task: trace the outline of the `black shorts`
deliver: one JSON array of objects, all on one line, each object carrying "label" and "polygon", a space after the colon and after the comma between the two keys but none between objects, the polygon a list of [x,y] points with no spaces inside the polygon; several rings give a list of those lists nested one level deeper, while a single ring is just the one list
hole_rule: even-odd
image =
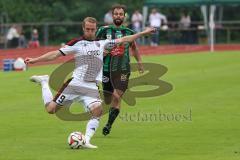
[{"label": "black shorts", "polygon": [[104,93],[113,93],[113,90],[115,89],[122,90],[120,91],[124,92],[126,91],[128,87],[128,83],[130,75],[130,72],[103,72],[103,78],[102,82],[103,88]]}]

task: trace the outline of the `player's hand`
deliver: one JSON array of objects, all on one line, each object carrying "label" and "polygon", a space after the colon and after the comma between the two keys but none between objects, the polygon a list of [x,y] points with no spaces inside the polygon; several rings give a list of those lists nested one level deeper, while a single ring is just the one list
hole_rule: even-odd
[{"label": "player's hand", "polygon": [[138,70],[140,74],[143,74],[144,72],[144,68],[142,64],[142,63],[139,62],[138,65]]},{"label": "player's hand", "polygon": [[26,57],[24,61],[25,63],[26,64],[31,64],[35,63],[35,59],[33,58],[31,58],[27,57],[27,59]]},{"label": "player's hand", "polygon": [[153,27],[146,27],[144,31],[145,34],[155,33],[157,29]]}]

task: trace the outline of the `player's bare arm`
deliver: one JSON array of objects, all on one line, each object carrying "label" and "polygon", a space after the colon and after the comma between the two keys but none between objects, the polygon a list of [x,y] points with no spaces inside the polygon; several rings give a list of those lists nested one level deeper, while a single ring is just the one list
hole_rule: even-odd
[{"label": "player's bare arm", "polygon": [[62,55],[60,51],[58,50],[54,51],[47,52],[47,53],[35,58],[31,58],[27,57],[25,60],[25,63],[29,64],[29,63],[31,64],[39,62],[51,61],[57,58]]},{"label": "player's bare arm", "polygon": [[116,43],[117,43],[132,42],[136,39],[141,37],[147,35],[156,31],[156,29],[152,27],[147,27],[144,31],[137,33],[133,35],[122,37],[123,38],[116,39]]}]

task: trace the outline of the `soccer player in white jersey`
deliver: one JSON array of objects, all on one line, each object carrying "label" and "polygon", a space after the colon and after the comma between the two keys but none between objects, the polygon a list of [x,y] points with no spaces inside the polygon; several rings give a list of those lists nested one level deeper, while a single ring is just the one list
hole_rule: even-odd
[{"label": "soccer player in white jersey", "polygon": [[124,37],[119,39],[111,40],[95,40],[95,33],[97,29],[97,22],[95,18],[91,17],[88,17],[84,19],[82,27],[84,33],[82,38],[73,40],[67,43],[67,45],[63,47],[58,50],[49,52],[41,56],[34,58],[26,58],[24,62],[32,64],[34,63],[53,60],[62,55],[74,54],[75,64],[75,68],[72,75],[72,78],[67,81],[59,91],[54,99],[48,83],[49,79],[49,75],[35,76],[37,75],[31,77],[30,80],[37,83],[41,84],[42,90],[42,96],[47,113],[54,114],[59,109],[64,106],[69,106],[75,101],[84,103],[85,110],[91,113],[92,117],[88,122],[86,128],[86,134],[85,132],[86,141],[85,148],[98,148],[90,143],[90,139],[94,134],[99,125],[99,120],[102,114],[101,100],[99,97],[97,83],[102,81],[102,69],[103,65],[102,63],[104,51],[104,48],[109,47],[111,48],[120,43],[131,42],[140,37],[150,33],[155,32],[155,28],[147,28],[142,32],[129,36]]}]

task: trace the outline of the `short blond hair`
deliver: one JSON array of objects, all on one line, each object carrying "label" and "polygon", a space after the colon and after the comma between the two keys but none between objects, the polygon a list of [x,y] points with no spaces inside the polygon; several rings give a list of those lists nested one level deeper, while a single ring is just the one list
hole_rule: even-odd
[{"label": "short blond hair", "polygon": [[82,27],[85,27],[85,24],[86,22],[95,23],[97,24],[97,22],[96,18],[92,17],[87,17],[83,20]]}]

